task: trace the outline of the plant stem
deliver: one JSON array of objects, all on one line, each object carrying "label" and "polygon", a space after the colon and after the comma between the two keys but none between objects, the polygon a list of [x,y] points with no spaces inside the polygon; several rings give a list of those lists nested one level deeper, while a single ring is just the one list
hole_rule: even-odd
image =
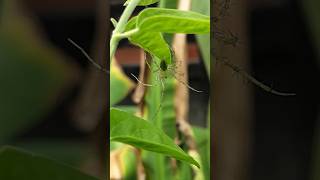
[{"label": "plant stem", "polygon": [[116,35],[122,33],[125,29],[126,24],[128,20],[132,14],[134,10],[141,0],[130,0],[120,18],[118,23],[113,32],[112,35],[110,42],[110,58],[111,62],[114,55],[120,40],[121,40],[121,37],[117,36],[119,37],[115,36]]},{"label": "plant stem", "polygon": [[136,29],[135,29],[121,33],[118,33],[113,35],[115,39],[116,38],[120,38],[119,39],[125,38],[129,38],[128,37],[133,35],[137,33],[139,30],[137,27]]}]

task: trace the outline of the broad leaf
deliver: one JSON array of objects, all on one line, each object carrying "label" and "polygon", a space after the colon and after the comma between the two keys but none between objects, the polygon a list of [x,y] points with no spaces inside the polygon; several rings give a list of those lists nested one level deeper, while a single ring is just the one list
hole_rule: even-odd
[{"label": "broad leaf", "polygon": [[163,154],[177,159],[183,161],[196,165],[198,167],[200,167],[198,163],[194,159],[188,155],[180,148],[160,129],[155,126],[149,122],[144,120],[124,111],[118,109],[112,108],[110,110],[110,141],[116,141],[128,144],[146,150]]},{"label": "broad leaf", "polygon": [[128,38],[132,43],[142,48],[146,51],[160,60],[165,60],[167,64],[171,64],[172,58],[170,47],[164,39],[162,33],[176,33],[199,34],[205,34],[210,32],[210,20],[209,16],[204,15],[190,11],[184,11],[172,9],[160,8],[147,8],[140,12],[138,16],[131,19],[127,24],[126,31],[134,29],[138,29],[140,31],[133,35]]},{"label": "broad leaf", "polygon": [[190,11],[183,11],[174,9],[158,8],[148,8],[140,12],[138,16],[136,24],[137,28],[153,32],[174,33],[198,34],[205,34],[210,32],[210,17],[205,15]]},{"label": "broad leaf", "polygon": [[124,111],[125,111],[129,113],[134,114],[138,111],[138,107],[133,105],[118,105],[120,106],[115,106],[113,107]]},{"label": "broad leaf", "polygon": [[68,180],[72,179],[77,180],[98,180],[97,178],[87,175],[73,168],[68,166],[46,158],[44,157],[33,154],[16,149],[12,147],[4,147],[0,149],[0,179],[7,180],[21,179],[34,180]]}]

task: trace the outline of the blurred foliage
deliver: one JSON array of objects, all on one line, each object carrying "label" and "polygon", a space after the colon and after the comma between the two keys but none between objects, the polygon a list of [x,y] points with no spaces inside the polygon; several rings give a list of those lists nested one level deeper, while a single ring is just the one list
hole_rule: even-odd
[{"label": "blurred foliage", "polygon": [[66,88],[72,77],[70,73],[73,69],[62,60],[66,59],[61,55],[56,50],[45,43],[40,39],[37,31],[34,27],[31,21],[22,14],[19,14],[19,9],[14,6],[14,1],[4,1],[4,10],[1,17],[0,40],[0,92],[0,135],[0,143],[2,143],[8,138],[12,137],[25,131],[40,121],[56,103],[56,100],[63,89]]},{"label": "blurred foliage", "polygon": [[[207,45],[210,45],[210,34],[204,34],[202,35],[195,35],[199,46],[200,47],[200,51],[206,68],[208,77],[210,78],[210,46]],[[196,12],[197,12],[210,16],[210,1],[206,0],[198,0],[196,1],[192,1],[192,7],[191,9]]]},{"label": "blurred foliage", "polygon": [[121,67],[118,66],[115,61],[112,61],[111,64],[111,73],[112,75],[110,77],[110,106],[113,106],[118,103],[126,97],[130,91],[131,90],[133,89],[133,83],[123,72],[121,68]]},{"label": "blurred foliage", "polygon": [[[147,57],[149,62],[150,73],[146,83],[153,85],[147,88],[146,95],[142,104],[143,114],[145,120],[150,121],[150,126],[146,127],[141,124],[144,121],[138,122],[134,122],[133,117],[124,117],[123,113],[111,116],[111,127],[115,125],[114,120],[118,119],[123,121],[116,130],[112,128],[113,136],[115,131],[123,143],[130,144],[142,149],[142,153],[143,165],[147,178],[158,179],[210,179],[210,149],[209,130],[204,128],[196,128],[190,135],[194,137],[198,152],[190,149],[185,143],[187,137],[177,130],[176,123],[174,99],[176,94],[176,86],[178,82],[174,69],[170,72],[159,66],[163,60],[169,67],[177,65],[175,61],[170,61],[171,51],[167,49],[171,43],[172,36],[162,35],[162,33],[173,33],[177,32],[194,34],[195,33],[208,33],[209,28],[206,23],[208,16],[204,16],[197,13],[183,11],[152,8],[151,9],[145,8],[138,16],[131,19],[127,26],[127,31],[139,28],[139,32],[128,37],[131,43],[135,44],[152,55]],[[183,162],[175,161],[177,166],[173,165],[174,160],[150,151],[160,152],[165,147],[160,147],[161,144],[156,145],[152,145],[152,142],[161,142],[157,139],[153,139],[156,129],[152,130],[153,125],[167,134],[171,139],[165,142],[173,144],[173,139],[177,139],[182,142],[179,146],[196,160],[201,163],[201,168],[198,169]],[[209,40],[209,35],[203,37],[197,42],[201,43],[200,48],[202,55],[205,59],[205,64],[209,74],[209,70],[210,60],[209,55],[210,51]],[[158,5],[163,8],[168,8],[167,5],[175,9],[177,4],[175,0],[161,0]],[[209,12],[209,1],[198,6],[198,12],[205,13],[200,8],[206,8],[205,14]],[[121,147],[117,147],[113,146],[112,154],[118,151]],[[172,156],[168,150],[164,153]],[[126,139],[135,137],[134,141]],[[142,172],[136,171],[138,176]],[[163,41],[163,36],[168,42]],[[136,166],[141,161],[136,161]],[[117,164],[120,162],[112,162],[111,163]],[[124,124],[125,120],[130,120]],[[121,175],[126,177],[126,173]],[[199,29],[191,29],[195,27]]]},{"label": "blurred foliage", "polygon": [[[80,161],[84,161],[84,155],[90,152],[85,146],[89,145],[82,142],[76,142],[72,140],[60,139],[36,139],[32,138],[19,140],[19,142],[14,141],[13,137],[18,137],[24,134],[44,120],[47,115],[56,107],[63,96],[63,93],[74,85],[76,78],[77,69],[75,65],[67,63],[66,57],[57,49],[45,41],[45,38],[35,22],[32,15],[28,13],[21,7],[22,3],[14,0],[0,0],[0,100],[0,146],[4,144],[12,144],[16,146],[24,148],[39,154],[43,154],[79,167]],[[0,151],[0,179],[62,179],[97,179],[92,177],[85,175],[79,171],[60,163],[29,153],[10,147],[3,147]]]},{"label": "blurred foliage", "polygon": [[210,128],[206,128],[196,127],[194,125],[193,130],[193,131],[198,150],[201,158],[201,166],[206,180],[210,180]]},{"label": "blurred foliage", "polygon": [[18,147],[34,153],[36,154],[40,154],[47,157],[66,163],[73,166],[78,166],[83,163],[86,159],[85,160],[86,155],[94,153],[94,152],[88,143],[75,139],[62,139],[54,138],[56,139],[48,138],[34,138],[30,139],[26,139],[12,144],[16,147]]},{"label": "blurred foliage", "polygon": [[10,147],[6,146],[0,149],[0,179],[7,180],[18,180],[25,179],[32,180],[30,179],[37,180],[44,180],[42,179],[51,180],[68,180],[72,179],[81,180],[96,180],[98,179],[84,174],[77,170],[65,165],[49,159],[26,152]]}]

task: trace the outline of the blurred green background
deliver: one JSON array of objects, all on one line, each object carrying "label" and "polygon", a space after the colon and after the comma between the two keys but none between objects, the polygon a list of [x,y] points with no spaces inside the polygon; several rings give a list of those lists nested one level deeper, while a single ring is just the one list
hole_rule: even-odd
[{"label": "blurred green background", "polygon": [[[107,1],[48,1],[26,0],[0,0],[0,169],[0,178],[9,178],[4,173],[15,170],[9,168],[16,166],[14,157],[21,168],[24,164],[26,170],[37,163],[25,157],[19,156],[20,152],[16,152],[10,148],[2,148],[6,144],[58,161],[88,174],[98,177],[105,177],[106,169],[106,128],[105,130],[107,111],[107,76],[92,68],[80,51],[70,44],[66,39],[71,38],[81,46],[94,58],[100,62],[106,61],[105,48],[107,29]],[[40,159],[39,164],[43,168],[55,169],[55,164],[42,164]],[[57,168],[57,172],[64,172],[63,168]],[[69,178],[79,179],[80,176],[71,176]],[[17,167],[16,174],[23,170]],[[53,175],[51,179],[60,178]]]}]

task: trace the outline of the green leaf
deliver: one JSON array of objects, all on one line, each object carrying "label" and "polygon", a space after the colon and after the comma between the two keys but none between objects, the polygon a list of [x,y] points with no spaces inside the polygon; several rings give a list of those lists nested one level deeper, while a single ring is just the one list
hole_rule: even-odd
[{"label": "green leaf", "polygon": [[[158,5],[159,8],[164,8],[175,9],[177,6],[178,2],[177,1],[179,0],[161,0]],[[164,37],[166,41],[170,44],[172,43],[173,34],[164,34]]]},{"label": "green leaf", "polygon": [[118,105],[120,106],[115,106],[113,107],[124,111],[125,111],[129,113],[134,114],[138,111],[138,107],[133,105]]},{"label": "green leaf", "polygon": [[146,51],[160,60],[165,60],[167,64],[171,64],[172,60],[172,56],[171,52],[170,47],[164,39],[162,33],[176,33],[199,34],[205,34],[210,32],[210,20],[209,16],[204,15],[190,11],[184,11],[172,9],[160,8],[147,8],[140,12],[139,15],[131,19],[128,23],[126,27],[126,31],[138,29],[138,32],[128,37],[129,41],[134,44],[142,48]]},{"label": "green leaf", "polygon": [[[141,0],[138,5],[141,6],[145,6],[153,4],[159,2],[159,0]],[[129,3],[131,0],[127,0],[125,3],[125,5]]]},{"label": "green leaf", "polygon": [[198,34],[205,34],[210,32],[210,17],[205,15],[190,11],[183,11],[174,9],[158,8],[147,8],[140,12],[138,16],[136,24],[137,28],[153,32],[174,33]]},{"label": "green leaf", "polygon": [[[139,29],[138,33],[137,33],[133,35],[128,38],[130,42],[136,45],[145,50],[145,51],[158,58],[158,60],[165,60],[167,64],[171,64],[172,60],[170,48],[166,41],[164,40],[163,35],[159,32],[150,32],[147,30]],[[126,27],[126,31],[132,30],[132,29],[136,28],[136,22],[137,18],[135,17],[131,19],[130,20]],[[160,64],[160,61],[157,63]]]},{"label": "green leaf", "polygon": [[163,154],[177,159],[183,161],[196,165],[197,167],[201,167],[193,158],[188,155],[180,148],[160,129],[155,126],[149,122],[124,111],[118,110],[120,109],[110,108],[110,141],[116,141],[124,143],[146,150]]},{"label": "green leaf", "polygon": [[68,180],[72,179],[81,180],[98,180],[97,178],[87,175],[73,168],[53,160],[48,159],[44,157],[29,153],[12,147],[7,146],[0,149],[0,179],[7,180],[27,179],[34,180]]}]

